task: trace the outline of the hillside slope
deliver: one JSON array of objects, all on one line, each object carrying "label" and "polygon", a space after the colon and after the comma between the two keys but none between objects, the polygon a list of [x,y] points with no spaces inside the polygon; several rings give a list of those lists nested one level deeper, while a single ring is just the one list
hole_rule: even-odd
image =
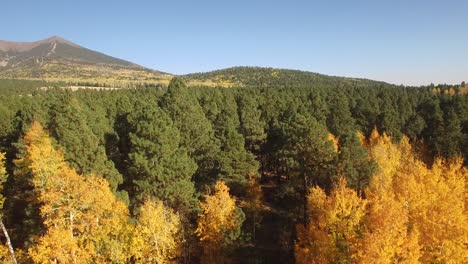
[{"label": "hillside slope", "polygon": [[195,85],[221,86],[225,87],[236,86],[269,87],[308,87],[318,85],[334,86],[347,85],[363,86],[374,85],[390,85],[382,82],[365,79],[330,76],[311,72],[296,70],[259,67],[233,67],[231,68],[217,70],[209,72],[188,74],[180,77],[190,84]]}]

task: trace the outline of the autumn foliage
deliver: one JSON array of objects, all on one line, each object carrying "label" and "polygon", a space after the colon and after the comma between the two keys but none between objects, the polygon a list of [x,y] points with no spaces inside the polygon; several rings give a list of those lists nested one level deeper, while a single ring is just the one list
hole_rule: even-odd
[{"label": "autumn foliage", "polygon": [[181,223],[178,215],[168,208],[160,201],[147,200],[140,209],[140,214],[138,218],[138,224],[133,232],[134,234],[132,241],[132,254],[135,258],[135,263],[159,263],[163,264],[168,263],[173,263],[180,254],[180,239]]},{"label": "autumn foliage", "polygon": [[[127,206],[114,195],[109,187],[109,183],[101,177],[90,175],[84,176],[80,175],[65,162],[63,154],[53,146],[52,141],[39,123],[34,122],[24,138],[26,146],[26,155],[15,162],[26,167],[32,176],[31,180],[40,206],[40,215],[45,229],[43,233],[35,237],[35,245],[29,249],[27,258],[31,259],[34,263],[126,263],[131,260],[136,263],[172,263],[178,256],[178,250],[180,242],[177,238],[180,222],[178,215],[173,212],[158,201],[149,200],[144,203],[136,223],[132,224]],[[1,246],[1,253],[6,250]]]},{"label": "autumn foliage", "polygon": [[201,242],[203,250],[202,263],[223,263],[224,259],[223,250],[226,250],[229,245],[239,237],[240,233],[240,226],[244,220],[244,216],[241,210],[236,207],[235,201],[236,200],[229,195],[229,188],[221,181],[217,181],[213,195],[207,195],[204,202],[200,204],[202,211],[198,217],[198,226],[195,232]]},{"label": "autumn foliage", "polygon": [[467,170],[463,166],[463,159],[459,158],[449,161],[438,159],[429,167],[417,158],[407,138],[403,138],[399,144],[394,144],[386,134],[380,135],[375,129],[368,140],[362,141],[368,149],[371,157],[378,163],[379,167],[362,197],[348,187],[343,179],[338,180],[328,195],[319,187],[311,188],[308,197],[310,220],[306,226],[299,225],[297,229],[298,237],[295,247],[296,263],[462,263],[468,259],[468,217],[466,209],[466,181],[468,177]]}]

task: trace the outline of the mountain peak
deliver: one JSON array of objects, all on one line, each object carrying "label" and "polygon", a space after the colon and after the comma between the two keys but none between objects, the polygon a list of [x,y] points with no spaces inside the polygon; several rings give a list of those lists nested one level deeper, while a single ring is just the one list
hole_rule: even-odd
[{"label": "mountain peak", "polygon": [[0,40],[0,51],[9,52],[7,51],[20,52],[25,52],[31,50],[36,47],[40,45],[45,44],[60,43],[69,45],[75,47],[79,48],[80,46],[72,42],[58,36],[53,36],[48,38],[36,41],[30,42],[17,42],[4,40]]},{"label": "mountain peak", "polygon": [[61,43],[69,45],[75,47],[80,47],[80,46],[59,36],[53,36],[48,38],[34,42],[35,43],[43,44],[44,43]]}]

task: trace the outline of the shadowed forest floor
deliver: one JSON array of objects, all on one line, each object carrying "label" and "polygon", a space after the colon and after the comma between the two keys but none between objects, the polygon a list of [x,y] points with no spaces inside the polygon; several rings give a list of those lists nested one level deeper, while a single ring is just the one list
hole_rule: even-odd
[{"label": "shadowed forest floor", "polygon": [[[242,249],[242,263],[256,264],[265,263],[294,263],[294,255],[293,251],[294,239],[294,226],[288,218],[287,213],[283,209],[273,206],[278,203],[275,201],[274,192],[278,185],[274,177],[263,175],[261,183],[261,187],[263,195],[260,225],[255,229],[255,235],[252,235],[252,243]],[[290,230],[288,232],[283,230]]]}]

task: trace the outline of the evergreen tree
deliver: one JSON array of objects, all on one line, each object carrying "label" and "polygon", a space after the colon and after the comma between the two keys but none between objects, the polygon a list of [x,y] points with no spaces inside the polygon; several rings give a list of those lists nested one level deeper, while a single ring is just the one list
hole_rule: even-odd
[{"label": "evergreen tree", "polygon": [[245,145],[248,150],[253,153],[257,153],[261,150],[262,146],[266,139],[265,124],[261,117],[261,112],[259,108],[258,97],[256,98],[249,94],[246,95],[240,94],[237,98],[239,121],[240,119],[240,129],[245,139]]},{"label": "evergreen tree", "polygon": [[188,155],[186,149],[181,145],[179,132],[170,119],[157,105],[144,105],[129,116],[129,120],[131,127],[131,132],[129,136],[131,147],[128,159],[128,174],[133,180],[134,188],[131,192],[133,199],[133,205],[137,206],[143,203],[148,198],[157,198],[168,202],[172,207],[181,211],[186,212],[194,207],[194,186],[191,180],[193,175],[196,170],[196,165]]},{"label": "evergreen tree", "polygon": [[212,182],[213,178],[216,178],[215,171],[216,166],[215,162],[219,151],[219,143],[215,139],[214,130],[210,122],[206,117],[201,106],[195,97],[191,94],[182,80],[175,78],[171,80],[166,93],[160,101],[160,106],[169,116],[173,121],[174,126],[180,131],[180,145],[187,149],[188,155],[198,164],[198,169],[195,176],[196,182],[200,184],[208,182]]},{"label": "evergreen tree", "polygon": [[327,126],[330,132],[335,135],[339,136],[343,134],[355,131],[355,122],[350,111],[349,103],[344,93],[342,92],[335,91],[329,95],[328,102],[329,107],[330,111],[327,117]]},{"label": "evergreen tree", "polygon": [[307,192],[310,187],[315,185],[324,186],[330,186],[331,178],[334,172],[334,164],[336,153],[332,142],[328,140],[328,131],[312,117],[307,117],[300,114],[295,114],[288,122],[283,124],[283,137],[286,141],[280,151],[281,163],[288,168],[287,176],[291,178],[286,186],[287,190],[291,188],[295,191],[291,195],[297,197],[296,193],[300,194],[299,195],[303,210],[303,220],[306,221],[306,200]]},{"label": "evergreen tree", "polygon": [[248,184],[249,178],[257,176],[258,164],[253,154],[246,150],[246,144],[243,135],[238,131],[241,130],[238,115],[237,105],[234,97],[229,94],[226,94],[219,99],[218,112],[213,121],[216,137],[220,145],[220,152],[217,158],[217,178],[222,180],[228,184],[236,195],[245,192],[245,188]]},{"label": "evergreen tree", "polygon": [[[64,149],[65,157],[68,163],[81,174],[89,174],[93,173],[99,175],[108,180],[113,191],[117,192],[118,187],[123,181],[122,175],[116,170],[113,163],[107,159],[105,148],[100,142],[98,138],[89,127],[82,111],[83,106],[79,102],[72,94],[64,93],[57,99],[56,103],[52,105],[50,113],[51,119],[48,125],[54,137]],[[125,193],[120,193],[119,196],[125,200]]]},{"label": "evergreen tree", "polygon": [[338,166],[337,175],[346,178],[349,186],[361,192],[362,192],[369,182],[371,177],[375,170],[376,166],[375,162],[370,157],[366,149],[362,144],[360,140],[355,133],[343,134],[340,140],[340,144],[338,158]]}]

